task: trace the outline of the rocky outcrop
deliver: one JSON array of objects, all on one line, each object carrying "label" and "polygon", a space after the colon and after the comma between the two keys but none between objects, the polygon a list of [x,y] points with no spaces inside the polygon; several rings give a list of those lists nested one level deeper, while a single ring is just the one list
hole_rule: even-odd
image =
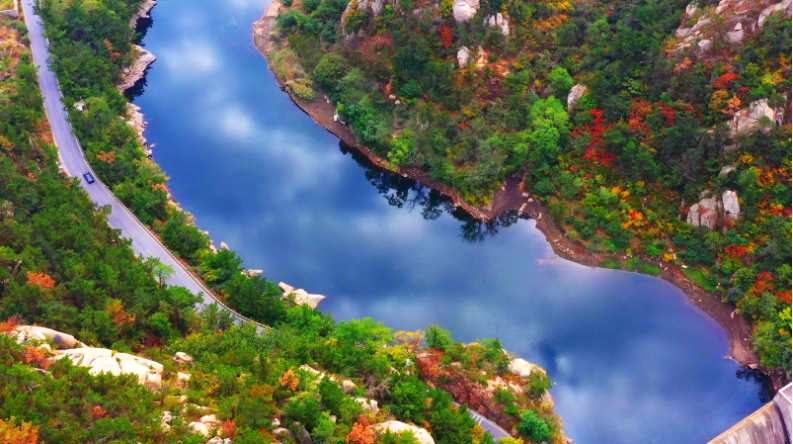
[{"label": "rocky outcrop", "polygon": [[787,15],[790,16],[791,11],[791,0],[784,0],[784,1],[771,5],[767,7],[758,15],[757,24],[757,29],[762,29],[766,23],[768,18],[774,14],[780,11],[787,11]]},{"label": "rocky outcrop", "polygon": [[148,122],[145,121],[144,115],[140,112],[141,108],[135,104],[127,102],[126,105],[128,112],[128,117],[127,124],[132,127],[136,134],[136,139],[150,159],[152,155],[152,151],[148,144],[147,139],[143,136]]},{"label": "rocky outcrop", "polygon": [[297,289],[282,282],[277,285],[284,291],[282,298],[286,299],[292,296],[294,300],[297,305],[307,305],[312,308],[316,309],[322,300],[326,299],[325,295],[310,294],[302,289]]},{"label": "rocky outcrop", "polygon": [[440,387],[451,394],[456,403],[468,405],[468,408],[495,422],[507,431],[517,426],[516,420],[504,414],[504,406],[493,400],[494,388],[498,383],[491,384],[492,388],[484,387],[477,381],[470,381],[458,373],[440,369],[439,363],[444,353],[437,350],[428,350],[417,354],[417,365],[421,371],[422,378],[432,387]]},{"label": "rocky outcrop", "polygon": [[355,398],[355,401],[361,404],[364,410],[369,413],[377,414],[379,411],[378,402],[372,399],[361,397],[357,397],[359,398]]},{"label": "rocky outcrop", "polygon": [[459,66],[461,69],[466,67],[470,61],[472,56],[471,55],[471,51],[465,46],[461,46],[457,52],[457,58]]},{"label": "rocky outcrop", "polygon": [[567,106],[568,112],[572,112],[575,106],[581,98],[587,93],[588,89],[585,85],[578,84],[573,87],[568,95],[567,100]]},{"label": "rocky outcrop", "polygon": [[130,66],[123,69],[121,82],[117,87],[119,91],[123,92],[135,85],[136,82],[144,77],[145,72],[152,63],[156,60],[155,56],[144,48],[137,45],[136,44],[133,50],[135,59],[134,63]]},{"label": "rocky outcrop", "polygon": [[189,426],[195,434],[200,434],[204,436],[210,436],[211,431],[221,426],[221,422],[217,420],[216,416],[214,414],[202,416],[198,421],[191,422],[187,425]]},{"label": "rocky outcrop", "polygon": [[484,26],[493,28],[497,27],[501,28],[503,36],[509,36],[510,31],[509,20],[508,16],[505,16],[500,13],[496,13],[498,14],[486,16],[483,22]]},{"label": "rocky outcrop", "polygon": [[516,358],[511,361],[508,368],[510,372],[517,376],[526,377],[537,371],[545,373],[543,369],[536,365],[532,364],[525,360],[520,358]]},{"label": "rocky outcrop", "polygon": [[259,269],[248,269],[246,272],[246,274],[250,277],[257,277],[262,276],[263,272],[263,270]]},{"label": "rocky outcrop", "polygon": [[390,420],[372,426],[372,429],[379,434],[388,431],[398,434],[407,431],[412,433],[416,438],[419,444],[435,444],[434,440],[429,433],[425,429],[394,420]]},{"label": "rocky outcrop", "polygon": [[[762,99],[751,103],[749,107],[740,111],[735,114],[730,122],[730,135],[733,139],[738,136],[751,134],[760,127],[761,120],[764,116],[771,122],[775,121],[776,110],[768,105],[767,99]],[[765,129],[762,131],[766,132],[769,130]]]},{"label": "rocky outcrop", "polygon": [[89,368],[89,373],[96,375],[103,373],[109,373],[116,376],[124,374],[136,375],[139,383],[150,386],[160,383],[162,379],[163,365],[157,362],[126,353],[119,353],[112,350],[100,348],[77,348],[60,351],[56,351],[53,360],[68,358],[76,365]]},{"label": "rocky outcrop", "polygon": [[736,220],[740,217],[740,205],[738,196],[736,191],[727,190],[723,193],[722,197],[722,201],[724,210],[724,216],[730,218],[728,219]]},{"label": "rocky outcrop", "polygon": [[480,6],[479,0],[456,0],[453,6],[453,15],[455,20],[458,24],[464,22],[470,21],[476,13]]},{"label": "rocky outcrop", "polygon": [[134,14],[130,20],[130,27],[135,28],[139,19],[146,18],[150,18],[150,12],[158,2],[155,0],[144,0],[141,4],[141,8]]},{"label": "rocky outcrop", "polygon": [[178,364],[187,365],[192,365],[194,361],[194,358],[190,355],[186,353],[179,351],[181,352],[176,352],[172,360]]},{"label": "rocky outcrop", "polygon": [[44,327],[36,326],[23,325],[15,327],[12,331],[6,333],[10,336],[15,338],[17,343],[21,344],[28,341],[43,341],[52,340],[55,344],[57,349],[87,348],[87,345],[77,340],[71,335]]},{"label": "rocky outcrop", "polygon": [[[730,45],[740,45],[749,33],[756,34],[761,30],[771,15],[779,11],[789,10],[791,6],[791,0],[785,0],[779,3],[774,0],[721,0],[716,8],[698,9],[694,3],[686,8],[686,13],[682,18],[682,23],[675,35],[679,40],[676,44],[676,52],[690,47],[701,53],[709,52],[714,41],[718,40]],[[692,18],[698,19],[691,27],[687,26]]]},{"label": "rocky outcrop", "polygon": [[706,197],[711,193],[707,190],[701,194],[701,200],[693,205],[689,208],[686,220],[687,224],[697,227],[706,227],[713,230],[722,215],[732,220],[737,220],[740,215],[740,204],[737,192],[729,190],[724,192],[721,198],[716,196]]}]

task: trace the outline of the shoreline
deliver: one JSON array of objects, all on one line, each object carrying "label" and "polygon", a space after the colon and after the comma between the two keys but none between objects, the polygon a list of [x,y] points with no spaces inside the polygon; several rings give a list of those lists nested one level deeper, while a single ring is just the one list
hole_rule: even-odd
[{"label": "shoreline", "polygon": [[[601,263],[607,259],[617,259],[621,262],[630,257],[624,254],[596,252],[589,250],[586,246],[570,240],[552,219],[542,204],[524,194],[522,176],[508,176],[502,187],[496,190],[492,204],[486,207],[477,207],[465,201],[461,192],[432,180],[428,173],[415,167],[394,167],[367,147],[359,144],[351,128],[333,120],[336,110],[334,105],[320,98],[308,102],[296,97],[270,67],[281,89],[288,94],[292,101],[316,123],[368,158],[375,165],[414,180],[427,187],[438,191],[451,199],[455,207],[463,209],[473,217],[485,221],[493,220],[504,212],[513,211],[526,214],[536,221],[536,227],[546,238],[556,256],[582,265],[602,268]],[[657,259],[639,255],[643,261],[660,267],[662,271],[656,277],[666,281],[680,289],[690,301],[717,322],[726,333],[730,342],[730,356],[725,356],[743,366],[759,371],[770,378],[775,389],[781,388],[787,382],[784,374],[763,366],[752,348],[750,340],[752,329],[745,317],[737,312],[719,293],[709,292],[697,286],[684,275],[678,266]],[[279,0],[273,0],[261,18],[253,24],[254,45],[265,58],[275,49],[270,36],[275,27],[275,19],[281,4]]]}]

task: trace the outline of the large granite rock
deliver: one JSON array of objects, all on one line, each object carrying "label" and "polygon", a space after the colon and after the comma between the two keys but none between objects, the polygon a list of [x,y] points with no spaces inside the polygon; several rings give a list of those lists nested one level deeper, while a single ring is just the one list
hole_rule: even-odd
[{"label": "large granite rock", "polygon": [[457,52],[457,58],[459,66],[461,69],[466,67],[471,59],[471,51],[465,46],[461,46]]},{"label": "large granite rock", "polygon": [[479,0],[457,0],[453,6],[453,15],[455,20],[458,24],[464,22],[470,21],[476,13],[480,5]]},{"label": "large granite rock", "polygon": [[584,85],[578,84],[573,87],[568,95],[567,100],[567,106],[568,112],[572,112],[575,106],[579,102],[580,98],[586,95],[588,88]]},{"label": "large granite rock", "polygon": [[354,400],[361,404],[364,410],[369,413],[377,414],[379,411],[378,402],[372,399],[362,397],[358,397]]},{"label": "large granite rock", "polygon": [[162,379],[163,365],[157,362],[126,353],[118,353],[112,350],[100,348],[77,348],[54,352],[56,356],[51,359],[56,360],[68,358],[76,365],[89,368],[89,373],[96,375],[103,373],[109,373],[116,376],[127,374],[136,375],[140,384],[151,385],[160,383]]},{"label": "large granite rock", "polygon": [[311,294],[302,289],[298,289],[282,282],[277,285],[284,291],[282,298],[286,299],[293,295],[296,305],[307,305],[312,308],[317,308],[320,302],[327,298],[323,295]]},{"label": "large granite rock", "polygon": [[429,433],[425,429],[394,420],[390,420],[372,426],[372,429],[379,434],[383,433],[387,430],[393,433],[399,433],[407,431],[412,432],[420,444],[435,444],[434,440]]},{"label": "large granite rock", "polygon": [[738,220],[740,213],[740,205],[738,196],[736,191],[727,190],[723,193],[722,197],[722,201],[724,210],[724,215],[729,218],[733,220]]},{"label": "large granite rock", "polygon": [[740,216],[740,205],[738,196],[736,191],[727,190],[722,194],[721,199],[717,196],[706,197],[711,193],[707,190],[701,194],[701,200],[690,207],[686,219],[687,224],[697,227],[706,227],[712,230],[718,222],[721,215],[732,220],[737,220]]},{"label": "large granite rock", "polygon": [[77,340],[71,335],[44,327],[26,325],[22,325],[14,328],[8,335],[15,338],[17,343],[23,343],[30,340],[44,341],[51,339],[56,345],[58,349],[71,349],[76,347],[83,348],[88,346]]},{"label": "large granite rock", "polygon": [[752,102],[748,108],[740,111],[734,115],[730,125],[730,136],[734,138],[736,136],[749,134],[757,130],[761,119],[766,116],[772,123],[775,118],[775,110],[768,105],[767,99],[764,99]]},{"label": "large granite rock", "polygon": [[526,377],[530,375],[535,372],[545,372],[542,368],[536,365],[532,364],[525,360],[520,358],[516,358],[511,361],[508,368],[510,372],[517,376]]}]

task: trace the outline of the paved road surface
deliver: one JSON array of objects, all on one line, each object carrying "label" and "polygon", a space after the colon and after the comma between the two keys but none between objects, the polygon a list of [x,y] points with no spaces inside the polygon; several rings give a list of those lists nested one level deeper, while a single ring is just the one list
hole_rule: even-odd
[{"label": "paved road surface", "polygon": [[[146,257],[156,257],[164,264],[171,266],[175,272],[169,281],[170,285],[185,287],[193,293],[201,296],[205,305],[217,302],[209,291],[189,273],[161,243],[138,220],[98,179],[96,174],[91,173],[98,181],[89,185],[81,175],[88,171],[92,171],[85,158],[82,150],[73,133],[61,100],[61,94],[54,74],[49,67],[47,42],[43,36],[43,28],[39,17],[33,13],[34,0],[22,0],[34,61],[37,66],[40,86],[46,112],[59,153],[65,169],[69,175],[79,178],[82,186],[88,193],[93,202],[100,206],[111,205],[112,211],[107,220],[111,227],[121,230],[121,236],[132,240],[132,248],[136,254]],[[234,313],[241,320],[248,320],[238,314]]]},{"label": "paved road surface", "polygon": [[[478,413],[474,411],[469,409],[469,413],[472,418],[482,427],[485,432],[490,432],[493,437],[497,441],[502,438],[510,437],[510,435],[502,428],[493,422]],[[458,405],[460,404],[454,403]]]}]

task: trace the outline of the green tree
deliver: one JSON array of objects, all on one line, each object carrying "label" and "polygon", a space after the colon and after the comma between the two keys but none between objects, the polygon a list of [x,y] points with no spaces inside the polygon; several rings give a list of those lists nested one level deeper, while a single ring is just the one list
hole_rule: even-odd
[{"label": "green tree", "polygon": [[518,429],[519,433],[530,438],[533,441],[537,443],[547,442],[551,438],[552,433],[547,423],[533,410],[525,410],[520,417],[520,423]]},{"label": "green tree", "polygon": [[549,86],[555,97],[564,98],[566,97],[574,85],[574,81],[565,68],[561,67],[557,67],[548,75]]}]

